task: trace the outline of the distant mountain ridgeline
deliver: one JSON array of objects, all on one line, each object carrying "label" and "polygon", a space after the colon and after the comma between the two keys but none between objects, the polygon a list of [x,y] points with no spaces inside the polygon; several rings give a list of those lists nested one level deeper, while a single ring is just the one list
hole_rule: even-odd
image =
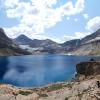
[{"label": "distant mountain ridgeline", "polygon": [[[60,44],[49,39],[41,40],[35,39],[33,40],[24,35],[21,35],[14,39],[14,41],[19,45],[20,45],[21,48],[24,48],[29,51],[33,53],[34,54],[39,54],[44,53],[44,54],[46,53],[49,54],[47,53],[51,54],[66,53],[73,50],[79,45],[80,41],[81,40],[77,39],[65,42],[61,44]],[[26,45],[26,49],[25,47]]]},{"label": "distant mountain ridgeline", "polygon": [[48,53],[55,54],[53,53],[58,53],[62,50],[61,46],[57,43],[49,39],[43,40],[33,39],[35,40],[30,39],[26,36],[24,35],[20,35],[20,36],[14,39],[14,41],[17,41],[15,42],[19,44],[21,48],[24,48],[26,45],[26,48],[24,49],[26,49],[34,54]]},{"label": "distant mountain ridgeline", "polygon": [[24,45],[24,49],[26,44],[26,49],[32,53],[34,54],[34,53],[38,54],[45,53],[55,54],[59,53],[64,54],[62,53],[66,54],[69,53],[75,55],[96,55],[100,54],[100,49],[99,51],[100,47],[99,45],[100,41],[100,29],[98,30],[92,34],[85,37],[80,40],[81,39],[76,39],[64,42],[65,43],[60,44],[53,41],[49,39],[44,40],[40,40],[36,39],[33,40],[24,35],[20,35],[20,36],[14,39],[14,41],[15,41],[23,48]]},{"label": "distant mountain ridgeline", "polygon": [[82,55],[100,55],[100,29],[93,33],[94,34],[89,35],[84,38],[83,37],[80,41],[80,39],[76,39],[64,42],[65,43],[60,44],[49,39],[42,40],[34,39],[33,40],[24,35],[21,35],[16,38],[12,40],[6,36],[4,31],[1,27],[0,30],[0,55],[19,55],[26,54],[24,55],[29,54],[65,54]]}]

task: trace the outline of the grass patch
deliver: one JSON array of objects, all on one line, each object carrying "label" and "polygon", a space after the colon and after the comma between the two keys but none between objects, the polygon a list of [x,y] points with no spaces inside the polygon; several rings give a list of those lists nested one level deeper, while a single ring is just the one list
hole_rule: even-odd
[{"label": "grass patch", "polygon": [[61,89],[62,87],[63,89],[63,85],[61,84],[56,84],[52,85],[48,87],[48,91],[52,91]]},{"label": "grass patch", "polygon": [[32,94],[31,92],[27,91],[20,91],[19,94],[27,96],[27,95]]},{"label": "grass patch", "polygon": [[65,99],[66,100],[68,100],[67,96]]},{"label": "grass patch", "polygon": [[66,84],[66,87],[71,88],[72,88],[72,84]]},{"label": "grass patch", "polygon": [[79,93],[78,95],[79,99],[80,100],[82,99],[83,93]]},{"label": "grass patch", "polygon": [[48,95],[46,94],[39,93],[39,95],[38,93],[39,97],[48,97]]},{"label": "grass patch", "polygon": [[47,88],[48,92],[51,91],[57,90],[61,89],[65,87],[72,88],[72,84],[54,84],[48,87]]}]

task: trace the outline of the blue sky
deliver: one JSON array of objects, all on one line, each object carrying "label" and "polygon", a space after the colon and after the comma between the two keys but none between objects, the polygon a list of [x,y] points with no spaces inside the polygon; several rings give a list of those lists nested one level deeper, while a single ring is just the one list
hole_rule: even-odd
[{"label": "blue sky", "polygon": [[58,42],[63,42],[69,40],[78,38],[82,38],[89,34],[90,34],[100,28],[100,13],[99,9],[100,9],[99,3],[100,5],[100,0],[0,0],[0,27],[2,27],[4,28],[6,33],[9,37],[14,38],[20,35],[20,34],[24,34],[33,39],[35,38],[40,39],[51,39]]}]

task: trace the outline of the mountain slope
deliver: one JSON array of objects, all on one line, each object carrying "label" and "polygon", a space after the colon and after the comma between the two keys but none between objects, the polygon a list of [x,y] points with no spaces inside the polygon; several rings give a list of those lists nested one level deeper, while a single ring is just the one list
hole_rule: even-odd
[{"label": "mountain slope", "polygon": [[20,45],[31,45],[33,42],[31,39],[26,36],[22,34],[23,35],[21,35],[14,39],[15,43],[16,42]]},{"label": "mountain slope", "polygon": [[19,55],[26,54],[30,54],[30,53],[26,51],[19,48],[18,45],[14,44],[12,40],[6,36],[6,35],[3,29],[1,27],[0,29],[0,55],[3,55],[1,56],[6,55]]},{"label": "mountain slope", "polygon": [[57,43],[49,39],[41,40],[35,39],[33,40],[24,35],[21,35],[14,39],[14,42],[15,40],[18,44],[23,45],[29,45],[29,46],[34,48],[39,47],[45,47],[49,45],[56,44],[57,44]]},{"label": "mountain slope", "polygon": [[61,45],[49,39],[41,40],[36,39],[32,40],[31,39],[24,35],[20,35],[20,36],[14,39],[14,41],[15,41],[20,45],[24,45],[25,46],[26,44],[26,49],[28,44],[29,48],[27,49],[33,49],[32,52],[33,54],[37,52],[40,54],[43,53],[49,53],[53,54],[54,53],[60,53],[62,48]]},{"label": "mountain slope", "polygon": [[81,40],[81,44],[84,44],[92,41],[98,39],[100,39],[100,29],[97,30],[97,31],[92,34],[91,34],[87,36]]},{"label": "mountain slope", "polygon": [[0,48],[5,47],[5,46],[8,47],[12,45],[12,41],[6,36],[4,31],[1,27],[0,29]]},{"label": "mountain slope", "polygon": [[[16,41],[19,45],[23,45],[22,48],[24,46],[25,49],[25,44],[27,49],[31,49],[31,50],[34,55],[35,52],[39,52],[39,54],[44,53],[56,54],[57,53],[66,53],[75,49],[80,45],[80,39],[78,39],[67,41],[61,44],[55,42],[49,39],[41,40],[35,39],[33,40],[24,35],[20,35],[20,36],[14,39],[14,41]],[[27,44],[29,47],[30,48],[27,48]]]},{"label": "mountain slope", "polygon": [[87,36],[81,40],[81,45],[76,49],[72,52],[71,53],[75,55],[100,55],[100,29],[98,30],[92,34]]},{"label": "mountain slope", "polygon": [[[26,45],[29,45],[32,49],[32,53],[34,54],[36,52],[40,53],[38,54],[47,53],[53,54],[60,53],[71,53],[75,55],[96,55],[100,54],[100,45],[99,47],[100,43],[100,29],[97,30],[97,31],[92,34],[87,36],[80,40],[81,39],[78,39],[67,41],[61,44],[55,42],[49,39],[44,40],[40,40],[36,39],[32,40],[27,37],[23,35],[22,35],[15,39],[19,44],[24,45],[22,44]],[[36,49],[33,49],[34,48]]]},{"label": "mountain slope", "polygon": [[73,50],[77,48],[80,44],[80,39],[77,39],[73,40],[67,41],[62,44],[61,45],[65,52],[68,52]]}]

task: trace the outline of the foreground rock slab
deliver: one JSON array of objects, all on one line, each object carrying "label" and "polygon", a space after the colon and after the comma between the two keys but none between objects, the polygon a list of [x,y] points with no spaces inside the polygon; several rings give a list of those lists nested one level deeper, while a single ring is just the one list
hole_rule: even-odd
[{"label": "foreground rock slab", "polygon": [[87,79],[82,81],[72,82],[65,82],[53,84],[49,85],[45,87],[32,89],[25,89],[16,87],[9,85],[0,85],[0,100],[100,100],[100,90],[97,85],[97,82],[100,78],[100,76],[98,75],[96,76],[91,79]]}]

